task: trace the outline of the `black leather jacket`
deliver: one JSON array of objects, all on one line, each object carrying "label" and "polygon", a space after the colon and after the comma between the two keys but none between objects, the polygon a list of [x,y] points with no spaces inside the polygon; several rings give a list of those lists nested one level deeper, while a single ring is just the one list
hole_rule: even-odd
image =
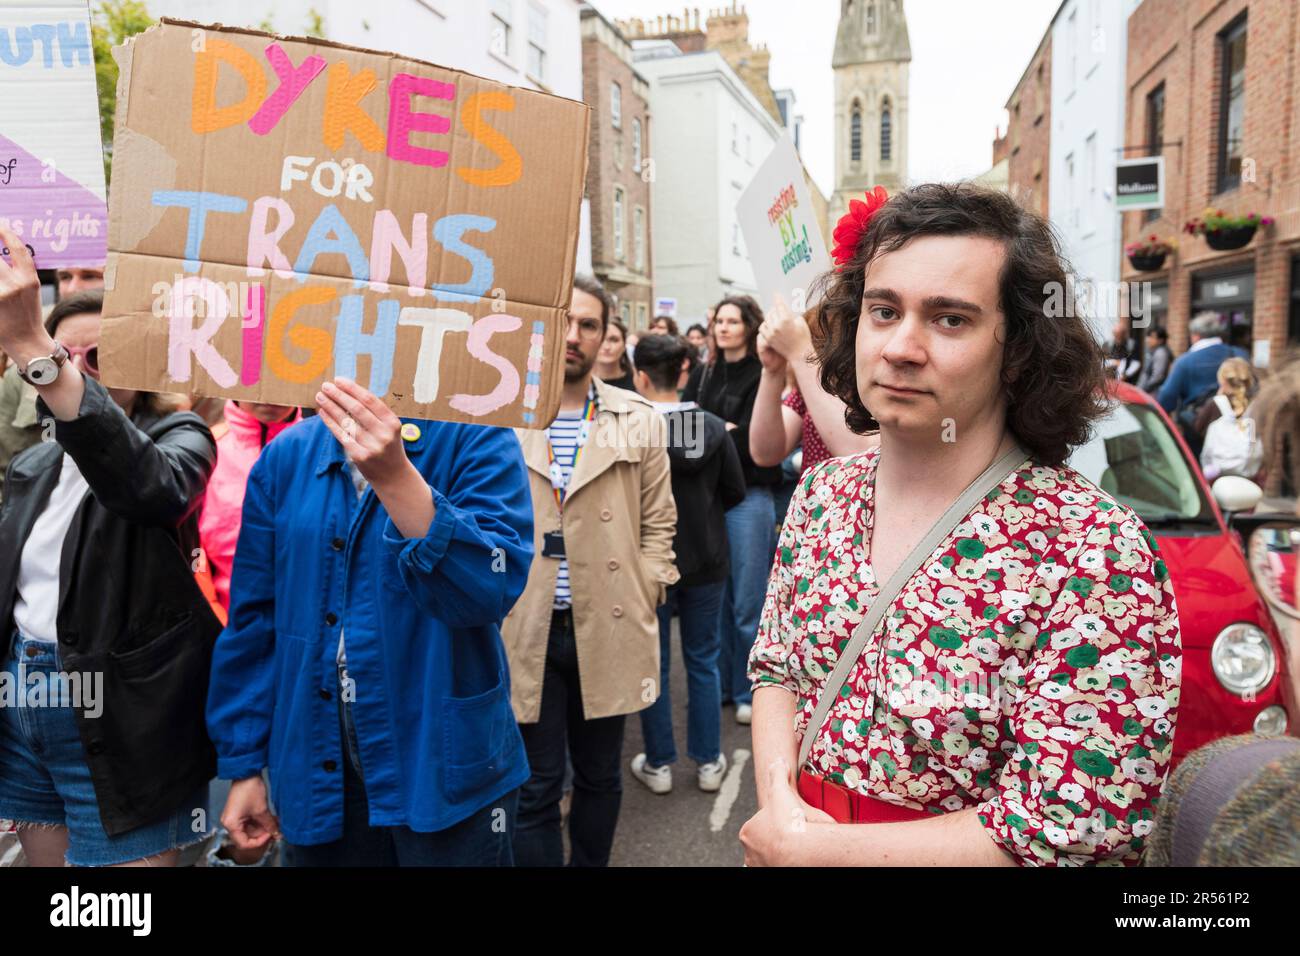
[{"label": "black leather jacket", "polygon": [[[104,827],[110,835],[120,834],[176,811],[197,788],[215,776],[215,753],[207,736],[204,714],[212,648],[221,626],[195,582],[190,561],[198,546],[196,514],[216,459],[215,443],[202,418],[187,412],[158,417],[143,411],[131,421],[99,383],[89,377],[77,419],[57,422],[52,437],[15,457],[8,467],[0,524],[0,613],[5,648],[14,629],[13,612],[21,551],[59,478],[62,453],[71,455],[91,489],[76,511],[62,548],[57,622],[60,664],[66,672],[102,672],[102,712],[95,718],[78,709],[77,720]],[[54,420],[47,406],[38,401],[41,421]]]}]

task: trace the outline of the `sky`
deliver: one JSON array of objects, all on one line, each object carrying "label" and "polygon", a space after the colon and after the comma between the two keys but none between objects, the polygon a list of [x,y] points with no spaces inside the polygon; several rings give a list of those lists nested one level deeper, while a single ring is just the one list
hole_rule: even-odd
[{"label": "sky", "polygon": [[[909,179],[914,182],[957,179],[977,175],[989,169],[995,131],[1006,128],[1005,104],[1060,3],[1056,0],[904,0],[913,57],[910,68]],[[810,173],[828,196],[834,185],[833,75],[831,63],[840,5],[839,0],[747,0],[751,43],[765,43],[771,54],[771,82],[774,88],[792,88],[797,96],[796,111],[805,117],[803,158]],[[590,0],[609,19],[639,16],[646,19],[699,6],[702,22],[710,8],[724,6],[724,0],[709,3],[690,0]]]}]

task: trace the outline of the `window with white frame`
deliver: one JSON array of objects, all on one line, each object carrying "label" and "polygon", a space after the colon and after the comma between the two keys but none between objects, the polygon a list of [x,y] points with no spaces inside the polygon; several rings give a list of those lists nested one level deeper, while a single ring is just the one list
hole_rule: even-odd
[{"label": "window with white frame", "polygon": [[637,304],[636,308],[637,322],[636,328],[646,328],[648,323],[648,307],[646,303],[642,302]]},{"label": "window with white frame", "polygon": [[1078,75],[1078,45],[1077,10],[1072,10],[1067,20],[1067,48],[1069,52],[1069,89],[1073,91],[1076,86]]},{"label": "window with white frame", "polygon": [[512,0],[492,0],[491,4],[489,24],[490,29],[489,44],[489,50],[492,54],[505,59],[509,59],[511,53],[512,11]]},{"label": "window with white frame", "polygon": [[632,130],[633,171],[639,173],[641,168],[643,153],[643,133],[642,122],[638,117],[633,119]]},{"label": "window with white frame", "polygon": [[1097,188],[1097,175],[1096,171],[1097,161],[1097,137],[1095,131],[1085,139],[1085,153],[1084,157],[1085,167],[1085,180],[1090,200],[1095,200]]},{"label": "window with white frame", "polygon": [[547,24],[547,11],[535,3],[530,3],[529,8],[528,37],[528,54],[527,73],[535,79],[542,82],[546,82],[547,50]]},{"label": "window with white frame", "polygon": [[1065,162],[1066,170],[1066,191],[1067,215],[1071,224],[1078,226],[1078,211],[1076,195],[1075,155],[1071,153],[1066,156]]},{"label": "window with white frame", "polygon": [[615,187],[614,194],[613,217],[614,247],[614,254],[617,261],[625,261],[626,257],[625,242],[625,208],[626,196],[623,187]]},{"label": "window with white frame", "polygon": [[643,208],[637,207],[634,212],[634,266],[637,271],[644,272],[646,264],[646,245],[645,212]]},{"label": "window with white frame", "polygon": [[621,86],[616,82],[612,82],[610,93],[611,98],[610,113],[612,126],[616,129],[621,129],[622,125],[621,94]]}]

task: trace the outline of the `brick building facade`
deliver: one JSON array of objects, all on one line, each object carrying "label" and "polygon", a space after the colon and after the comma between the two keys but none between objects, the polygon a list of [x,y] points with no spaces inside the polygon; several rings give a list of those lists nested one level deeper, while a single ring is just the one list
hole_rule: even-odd
[{"label": "brick building facade", "polygon": [[1049,27],[1006,104],[1009,120],[1004,146],[1007,160],[1007,187],[1010,193],[1023,206],[1046,218],[1049,214],[1049,184],[1051,109],[1051,66],[1052,50],[1051,31]]},{"label": "brick building facade", "polygon": [[651,121],[648,83],[632,66],[632,48],[620,30],[589,5],[581,11],[583,98],[592,109],[586,191],[590,206],[593,272],[617,298],[620,316],[630,329],[645,329],[651,321],[653,264],[651,234]]},{"label": "brick building facade", "polygon": [[[1153,323],[1167,327],[1175,354],[1188,348],[1188,319],[1202,311],[1219,312],[1231,337],[1252,351],[1257,366],[1273,365],[1287,345],[1300,343],[1300,0],[1144,0],[1128,21],[1126,140],[1127,156],[1162,155],[1165,163],[1165,207],[1159,211],[1124,213],[1125,243],[1149,234],[1177,238],[1179,246],[1158,272],[1139,273],[1125,260],[1122,278],[1153,283]],[[1274,227],[1259,230],[1247,246],[1233,251],[1214,251],[1203,238],[1181,232],[1186,220],[1201,216],[1207,207],[1242,215],[1254,212],[1276,218]]]}]

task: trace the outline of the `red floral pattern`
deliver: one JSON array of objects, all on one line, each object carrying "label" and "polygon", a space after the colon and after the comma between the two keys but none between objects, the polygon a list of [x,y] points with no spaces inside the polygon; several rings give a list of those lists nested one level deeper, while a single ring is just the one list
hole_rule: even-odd
[{"label": "red floral pattern", "polygon": [[820,435],[803,399],[800,391],[793,387],[783,400],[783,404],[800,416],[802,424],[802,446],[801,474],[807,473],[811,468],[832,457]]},{"label": "red floral pattern", "polygon": [[[870,639],[811,747],[812,768],[851,789],[896,804],[943,814],[975,806],[987,832],[1021,863],[1030,865],[1137,864],[1169,765],[1180,685],[1181,647],[1173,588],[1154,539],[1135,514],[1073,471],[1025,464],[958,525],[896,598],[881,636]],[[877,450],[829,460],[802,477],[784,526],[750,665],[751,680],[783,686],[797,696],[796,734],[802,736],[826,677],[879,589],[868,556]]]}]

